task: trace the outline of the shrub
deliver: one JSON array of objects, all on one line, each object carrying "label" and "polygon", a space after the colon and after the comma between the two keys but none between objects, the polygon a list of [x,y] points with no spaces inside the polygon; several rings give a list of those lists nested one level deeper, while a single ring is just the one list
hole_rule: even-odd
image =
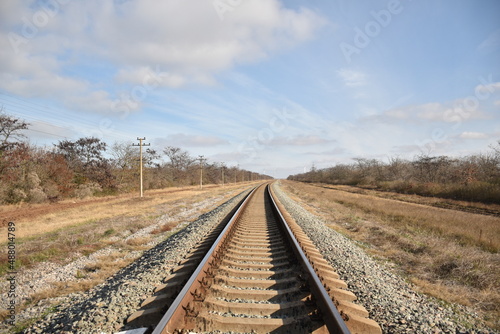
[{"label": "shrub", "polygon": [[93,196],[95,193],[102,190],[101,186],[99,184],[92,182],[88,183],[87,183],[79,185],[78,187],[75,191],[75,195],[79,198],[81,199]]},{"label": "shrub", "polygon": [[34,188],[29,191],[29,202],[34,203],[41,203],[47,200],[47,195],[43,192],[42,188],[38,187],[36,188]]},{"label": "shrub", "polygon": [[7,195],[6,202],[11,203],[11,204],[18,203],[27,199],[28,196],[25,191],[19,188],[12,188],[8,193]]},{"label": "shrub", "polygon": [[38,188],[40,185],[41,181],[37,173],[35,172],[29,172],[26,177],[26,182],[28,187],[34,189],[34,188]]},{"label": "shrub", "polygon": [[48,182],[44,187],[44,191],[48,198],[57,198],[60,194],[57,184],[56,184],[53,182]]}]

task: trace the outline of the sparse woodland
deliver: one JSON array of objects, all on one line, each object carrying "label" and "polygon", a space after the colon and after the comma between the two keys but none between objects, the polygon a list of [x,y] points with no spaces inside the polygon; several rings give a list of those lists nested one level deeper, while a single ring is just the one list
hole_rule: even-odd
[{"label": "sparse woodland", "polygon": [[310,172],[289,176],[289,180],[367,187],[402,193],[439,197],[460,200],[490,203],[500,203],[500,139],[495,146],[490,147],[486,153],[457,158],[442,156],[419,155],[412,160],[407,160],[396,157],[386,162],[374,159],[355,158],[353,164],[339,164],[330,168],[320,169],[312,168]]},{"label": "sparse woodland", "polygon": [[[91,137],[81,138],[77,140],[63,140],[56,143],[51,147],[38,147],[28,143],[23,131],[29,129],[29,124],[0,110],[0,204],[10,204],[22,202],[40,203],[74,197],[80,198],[134,191],[139,188],[139,149],[126,142],[116,142],[110,147],[100,139]],[[144,181],[144,189],[154,189],[175,186],[196,185],[200,183],[200,161],[181,148],[175,147],[166,147],[160,152],[147,148],[143,149]],[[227,167],[222,163],[211,163],[203,162],[203,184],[222,184],[222,174],[226,183],[265,179],[270,177],[235,167]]]}]

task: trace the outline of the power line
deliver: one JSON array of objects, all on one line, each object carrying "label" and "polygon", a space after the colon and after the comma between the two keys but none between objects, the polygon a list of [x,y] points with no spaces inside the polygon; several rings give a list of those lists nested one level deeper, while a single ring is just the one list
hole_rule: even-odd
[{"label": "power line", "polygon": [[[42,123],[53,126],[56,126],[66,130],[74,131],[73,127],[65,122],[60,121],[64,118],[58,117],[59,121],[55,121],[47,122],[47,121],[32,115],[27,115],[19,110],[19,105],[15,105],[10,101],[0,101],[5,105],[10,106],[15,108],[13,109],[8,109],[7,113],[24,119],[28,121]],[[27,130],[31,131],[43,133],[55,136],[67,138],[66,136],[62,136],[58,133],[51,132],[34,129],[30,128]],[[28,106],[21,106],[21,111],[26,112],[26,107],[28,107],[32,110],[37,111],[37,110]],[[81,125],[82,121],[78,120]]]},{"label": "power line", "polygon": [[[88,127],[87,129],[96,129],[96,124],[76,115],[71,114],[71,123],[69,123],[67,117],[62,116],[60,110],[51,109],[51,108],[40,104],[25,100],[0,90],[0,105],[4,105],[8,107],[7,113],[23,119],[29,122],[33,122],[46,124],[58,127],[66,131],[75,132],[75,128],[72,123],[75,122],[81,126],[82,124]],[[46,131],[29,128],[28,131],[32,131],[63,138],[69,138],[64,136],[57,132]],[[125,136],[113,135],[107,134],[107,139],[123,140]],[[50,121],[32,115],[32,112],[40,113],[50,118]],[[5,96],[9,96],[6,100]]]},{"label": "power line", "polygon": [[67,139],[69,138],[66,136],[64,136],[56,134],[43,131],[39,130],[31,129],[27,129],[26,132],[31,132],[29,131],[37,132],[53,136],[55,136]]},{"label": "power line", "polygon": [[[32,101],[29,101],[20,97],[12,95],[12,94],[4,92],[0,92],[0,93],[9,97],[9,99],[6,99],[0,95],[1,102],[10,105],[15,108],[22,108],[25,112],[27,107],[31,110],[43,113],[50,116],[50,117],[55,118],[60,120],[64,120],[66,119],[60,116],[60,111],[54,109],[45,105],[40,104]],[[72,118],[77,119],[81,122],[85,122],[87,121],[83,118],[73,114]]]}]

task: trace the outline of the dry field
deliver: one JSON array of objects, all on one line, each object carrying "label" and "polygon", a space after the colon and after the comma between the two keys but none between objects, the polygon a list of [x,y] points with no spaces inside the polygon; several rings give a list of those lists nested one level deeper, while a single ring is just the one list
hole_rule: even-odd
[{"label": "dry field", "polygon": [[[110,218],[133,218],[146,221],[163,213],[164,207],[179,200],[189,199],[193,202],[199,201],[208,196],[237,191],[248,187],[249,183],[236,185],[231,184],[224,187],[211,185],[204,186],[202,191],[197,187],[175,187],[158,190],[151,190],[146,192],[144,197],[140,198],[135,194],[128,194],[99,198],[91,198],[83,200],[67,200],[51,204],[33,204],[7,205],[0,206],[0,234],[5,236],[7,230],[6,223],[13,220],[16,224],[16,232],[17,242],[27,239],[35,239],[48,233],[57,233],[67,228],[74,228],[78,226],[87,226],[93,222],[97,222]],[[149,225],[145,221],[145,226]],[[103,224],[95,224],[100,226]]]},{"label": "dry field", "polygon": [[[500,255],[500,217],[493,215],[499,210],[497,206],[448,201],[449,206],[461,209],[459,210],[446,209],[435,207],[439,200],[406,195],[401,198],[398,194],[384,193],[340,186],[313,185],[290,181],[281,181],[285,190],[297,201],[310,211],[321,216],[328,222],[330,227],[357,241],[370,253],[383,261],[387,260],[421,291],[447,302],[454,302],[469,306],[480,313],[493,328],[500,329]],[[490,214],[479,214],[462,211],[475,207]]]},{"label": "dry field", "polygon": [[[111,245],[118,251],[98,258],[96,262],[75,273],[76,281],[59,283],[52,287],[35,295],[24,305],[20,305],[18,311],[43,299],[64,295],[72,292],[88,290],[137,258],[137,251],[146,251],[145,245],[155,237],[160,234],[166,238],[180,221],[172,221],[160,226],[144,237],[124,241],[123,238],[143,228],[156,223],[159,217],[166,214],[173,216],[177,213],[189,210],[196,216],[211,210],[249,187],[251,183],[241,183],[222,186],[205,186],[202,191],[197,187],[171,188],[147,191],[142,199],[134,194],[75,201],[66,201],[52,204],[36,205],[4,206],[0,207],[0,222],[14,221],[16,225],[16,241],[17,265],[20,272],[41,263],[47,262],[61,264],[69,263],[82,255],[88,255]],[[0,235],[5,236],[0,243],[0,276],[4,275],[8,269],[6,252],[7,228],[3,223],[0,229]],[[197,208],[197,203],[210,198],[218,199],[209,207],[202,209]],[[128,256],[134,251],[136,256]]]}]

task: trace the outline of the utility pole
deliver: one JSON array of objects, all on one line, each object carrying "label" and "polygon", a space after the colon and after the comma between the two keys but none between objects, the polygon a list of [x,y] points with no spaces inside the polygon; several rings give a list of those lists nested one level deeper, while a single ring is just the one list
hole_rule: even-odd
[{"label": "utility pole", "polygon": [[199,156],[200,164],[200,189],[204,188],[203,187],[203,181],[202,183],[203,177],[203,166],[204,156],[202,155]]},{"label": "utility pole", "polygon": [[139,144],[132,144],[132,146],[139,146],[140,150],[140,196],[142,199],[143,195],[143,170],[142,151],[142,147],[145,146],[150,146],[150,143],[144,145],[142,141],[146,139],[145,137],[143,138],[137,137],[137,140],[139,140]]}]

